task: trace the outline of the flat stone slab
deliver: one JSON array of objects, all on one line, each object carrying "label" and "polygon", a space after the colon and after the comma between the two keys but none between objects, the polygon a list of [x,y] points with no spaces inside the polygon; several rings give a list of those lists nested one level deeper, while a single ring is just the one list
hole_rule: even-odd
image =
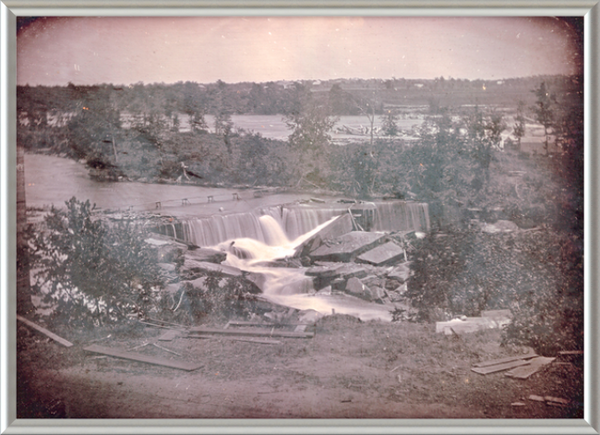
[{"label": "flat stone slab", "polygon": [[372,264],[378,266],[393,264],[404,260],[404,250],[396,244],[392,242],[388,242],[376,247],[362,254],[357,257],[357,262]]},{"label": "flat stone slab", "polygon": [[372,296],[370,289],[363,284],[358,278],[350,278],[347,282],[345,292],[352,295],[371,302]]},{"label": "flat stone slab", "polygon": [[335,261],[346,262],[350,261],[357,256],[369,250],[382,243],[387,236],[383,233],[354,231],[332,240],[328,243],[322,245],[309,255],[314,261]]},{"label": "flat stone slab", "polygon": [[242,271],[234,267],[202,261],[198,261],[186,258],[182,267],[182,271],[189,273],[205,273],[211,275],[239,278],[243,276]]},{"label": "flat stone slab", "polygon": [[353,224],[352,219],[349,213],[344,213],[301,244],[296,247],[294,256],[307,256],[313,251],[319,248],[323,244],[325,240],[334,239],[350,232],[353,230]]},{"label": "flat stone slab", "polygon": [[407,262],[394,268],[392,272],[390,272],[387,276],[388,279],[394,280],[402,284],[410,277],[410,269]]},{"label": "flat stone slab", "polygon": [[191,259],[198,261],[203,261],[218,264],[226,260],[227,253],[219,250],[208,248],[200,248],[193,250],[188,250],[185,255]]}]

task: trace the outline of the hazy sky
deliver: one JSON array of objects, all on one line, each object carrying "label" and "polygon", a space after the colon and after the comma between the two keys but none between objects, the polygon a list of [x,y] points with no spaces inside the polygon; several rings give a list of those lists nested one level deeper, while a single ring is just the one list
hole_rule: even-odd
[{"label": "hazy sky", "polygon": [[496,79],[544,74],[569,74],[581,71],[582,56],[575,42],[578,36],[567,21],[554,18],[495,18],[329,17],[210,17],[154,18],[77,17],[73,18],[42,18],[22,27],[17,38],[17,84],[48,85],[111,83],[118,84],[191,81],[210,83],[219,79],[228,82],[347,78],[444,78]]}]

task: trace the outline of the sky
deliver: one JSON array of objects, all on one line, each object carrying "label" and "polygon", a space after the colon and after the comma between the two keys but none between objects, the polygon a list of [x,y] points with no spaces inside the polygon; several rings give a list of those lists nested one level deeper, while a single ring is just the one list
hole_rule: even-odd
[{"label": "sky", "polygon": [[274,17],[52,17],[23,22],[17,36],[17,84],[37,85],[95,84],[170,83],[185,81],[212,83],[219,80],[229,83],[289,80],[325,80],[339,78],[383,78],[431,79],[438,77],[464,79],[500,79],[550,74],[573,74],[582,72],[582,53],[576,42],[582,37],[568,20],[548,17]]}]

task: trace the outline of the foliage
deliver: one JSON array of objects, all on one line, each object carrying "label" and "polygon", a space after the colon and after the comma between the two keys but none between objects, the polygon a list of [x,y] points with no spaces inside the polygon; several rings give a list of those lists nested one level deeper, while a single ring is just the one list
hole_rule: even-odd
[{"label": "foliage", "polygon": [[325,174],[329,172],[328,156],[331,137],[329,133],[337,121],[331,116],[329,107],[316,101],[306,88],[298,86],[294,110],[283,118],[287,125],[292,131],[288,139],[290,146],[295,152],[299,153],[300,159],[298,170],[300,179],[306,178],[318,183],[323,183]]},{"label": "foliage", "polygon": [[543,80],[538,87],[532,91],[536,95],[536,100],[535,104],[532,108],[536,119],[544,128],[545,139],[544,148],[546,155],[548,155],[549,139],[550,130],[553,126],[555,118],[555,109],[557,104],[555,95],[553,93],[552,94]]},{"label": "foliage", "polygon": [[395,136],[398,134],[399,130],[397,123],[398,119],[398,112],[394,109],[386,109],[382,117],[382,122],[381,127],[382,131],[385,136]]},{"label": "foliage", "polygon": [[203,286],[192,286],[189,282],[184,285],[184,294],[180,296],[182,300],[181,314],[175,316],[175,320],[182,321],[190,320],[196,322],[204,320],[209,317],[213,320],[220,320],[229,319],[233,317],[241,318],[245,317],[249,314],[247,305],[243,303],[244,298],[251,292],[239,280],[223,278],[210,275],[204,275],[195,279],[205,279]]},{"label": "foliage", "polygon": [[474,231],[466,231],[431,234],[424,239],[413,243],[415,249],[411,259],[411,269],[414,275],[409,282],[406,294],[414,307],[419,309],[419,320],[431,321],[437,308],[454,315],[479,316],[482,310],[511,309],[515,318],[505,332],[505,342],[531,345],[541,352],[547,352],[557,346],[579,349],[582,344],[583,318],[583,295],[582,240],[567,233],[544,229],[525,233],[490,234]]},{"label": "foliage", "polygon": [[128,221],[109,225],[94,217],[94,208],[89,201],[81,202],[73,198],[66,203],[66,210],[58,209],[53,207],[45,219],[47,230],[30,240],[36,271],[37,288],[44,296],[45,302],[56,306],[55,315],[74,325],[87,323],[100,324],[118,321],[135,312],[142,314],[152,307],[154,291],[162,285],[156,260],[144,240],[143,229]]},{"label": "foliage", "polygon": [[521,99],[517,106],[517,110],[515,120],[515,124],[513,128],[513,134],[517,139],[517,151],[520,151],[521,147],[521,138],[525,135],[526,131],[524,111],[525,109],[525,104]]}]

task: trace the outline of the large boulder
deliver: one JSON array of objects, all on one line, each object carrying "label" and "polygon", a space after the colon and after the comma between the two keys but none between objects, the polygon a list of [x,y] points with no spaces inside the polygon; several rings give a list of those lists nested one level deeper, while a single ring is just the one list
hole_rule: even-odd
[{"label": "large boulder", "polygon": [[384,242],[387,236],[383,233],[371,232],[353,231],[335,239],[329,241],[310,253],[310,258],[314,261],[330,261],[347,262],[351,261],[359,255],[367,251]]}]

